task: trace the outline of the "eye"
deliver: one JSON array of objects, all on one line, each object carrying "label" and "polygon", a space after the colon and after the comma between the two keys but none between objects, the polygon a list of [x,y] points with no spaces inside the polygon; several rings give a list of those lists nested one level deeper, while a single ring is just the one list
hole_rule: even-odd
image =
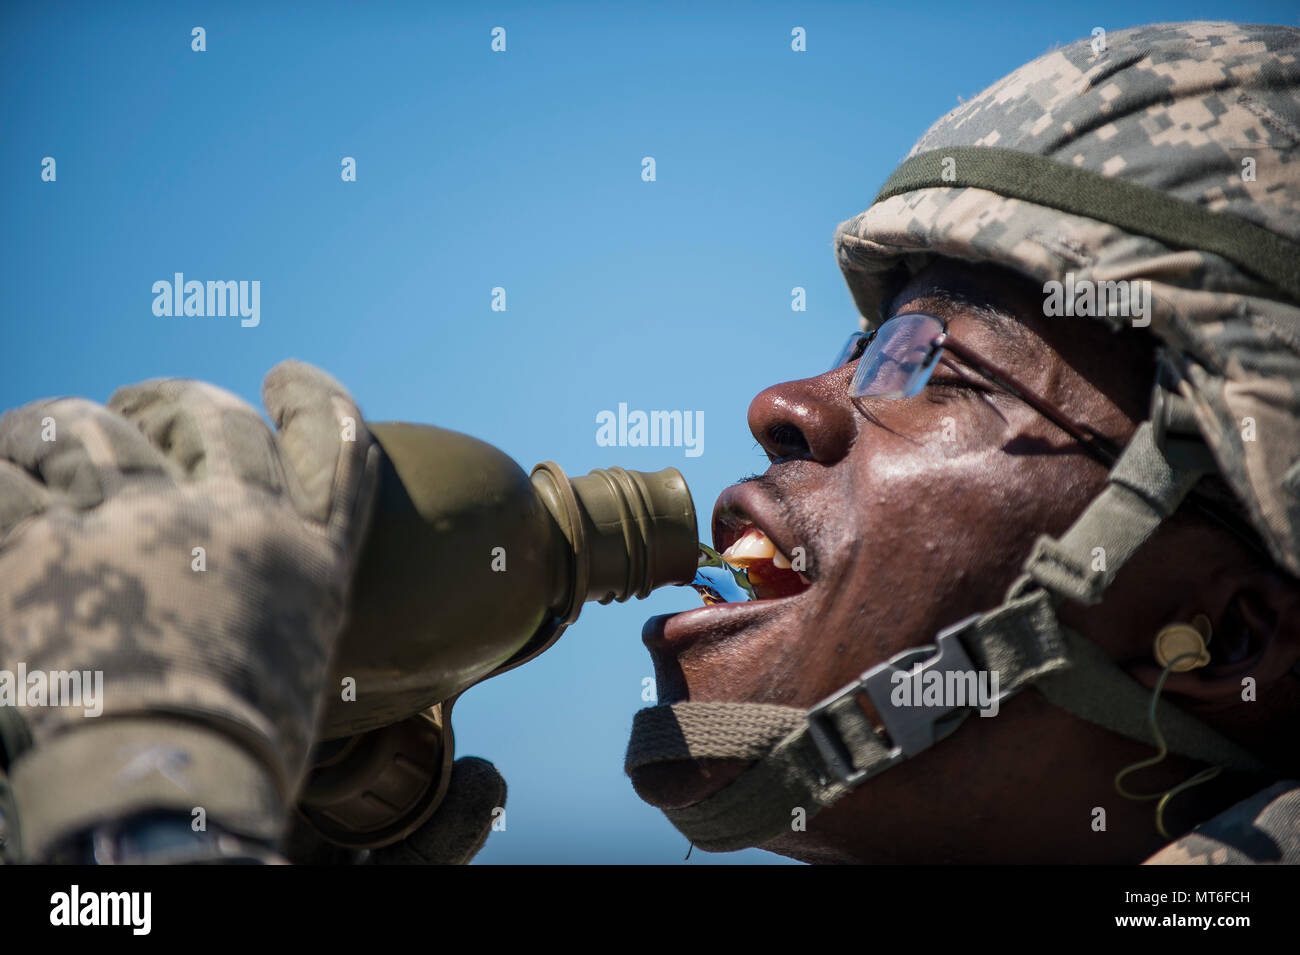
[{"label": "eye", "polygon": [[854,332],[839,351],[835,360],[830,369],[832,371],[859,359],[865,352],[872,338],[870,333]]},{"label": "eye", "polygon": [[940,405],[973,400],[996,407],[996,400],[1004,394],[980,382],[960,378],[932,376],[922,392],[929,403]]},{"label": "eye", "polygon": [[929,403],[944,404],[966,398],[975,397],[975,389],[970,388],[963,382],[955,380],[932,378],[921,392]]},{"label": "eye", "polygon": [[933,374],[927,384],[943,389],[985,393],[991,393],[992,389],[982,383],[966,379],[950,377],[941,377]]}]

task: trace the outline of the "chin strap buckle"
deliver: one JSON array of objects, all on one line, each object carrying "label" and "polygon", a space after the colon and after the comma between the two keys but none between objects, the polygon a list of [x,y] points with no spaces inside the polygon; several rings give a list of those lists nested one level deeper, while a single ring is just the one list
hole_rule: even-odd
[{"label": "chin strap buckle", "polygon": [[[812,707],[807,715],[809,735],[832,777],[852,789],[879,772],[926,749],[953,733],[980,702],[976,690],[979,676],[959,638],[982,617],[978,613],[939,632],[934,644],[905,650],[864,672],[859,679]],[[960,688],[961,702],[925,705],[921,688],[937,678],[943,688]],[[877,729],[857,703],[860,695],[868,697],[884,725]],[[999,693],[992,698],[998,700],[1009,694]]]}]

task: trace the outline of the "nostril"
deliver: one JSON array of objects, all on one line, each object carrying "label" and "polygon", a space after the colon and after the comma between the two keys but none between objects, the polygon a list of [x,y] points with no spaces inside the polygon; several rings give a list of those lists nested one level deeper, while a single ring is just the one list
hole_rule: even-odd
[{"label": "nostril", "polygon": [[811,450],[803,433],[799,428],[788,423],[776,424],[768,429],[766,445],[769,455],[774,458],[812,458]]},{"label": "nostril", "polygon": [[750,404],[747,419],[751,432],[763,448],[772,463],[785,460],[808,460],[831,465],[847,454],[856,437],[857,418],[844,390],[842,378],[826,375],[815,379],[805,379],[772,386],[759,393]]}]

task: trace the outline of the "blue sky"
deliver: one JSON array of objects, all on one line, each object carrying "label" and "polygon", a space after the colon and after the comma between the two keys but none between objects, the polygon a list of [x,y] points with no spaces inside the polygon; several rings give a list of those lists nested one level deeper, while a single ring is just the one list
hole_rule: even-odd
[{"label": "blue sky", "polygon": [[[694,492],[705,534],[713,500],[726,485],[766,464],[744,421],[750,399],[769,384],[821,373],[857,320],[830,248],[834,226],[862,210],[911,144],[935,119],[1024,62],[1092,31],[1170,20],[1219,19],[1297,24],[1295,6],[1282,2],[1107,3],[1086,4],[840,4],[6,3],[0,11],[0,279],[6,288],[0,409],[63,393],[105,400],[117,386],[160,375],[209,379],[259,404],[261,376],[286,356],[318,364],[349,386],[369,419],[431,422],[488,439],[527,466],[552,458],[573,475],[601,466],[681,468]],[[553,649],[531,664],[474,688],[456,705],[457,752],[491,758],[508,779],[507,830],[493,833],[477,862],[682,862],[688,844],[659,813],[637,799],[621,769],[629,728],[652,664],[638,636],[645,617],[697,605],[693,591],[673,588],[625,605],[591,606]],[[595,442],[597,413],[628,407],[704,412],[703,454],[688,458],[682,448],[605,448]],[[260,281],[260,320],[154,316],[152,285],[179,271],[194,279]],[[784,861],[756,850],[724,855],[695,852],[687,864]],[[342,157],[356,158],[357,181],[341,181]],[[794,26],[806,28],[807,52],[790,50]],[[489,50],[495,26],[506,28],[506,53]],[[191,51],[192,27],[205,28],[207,52]],[[807,311],[791,311],[793,287],[806,288]],[[41,181],[43,157],[56,159],[57,181]],[[642,157],[655,157],[656,182],[642,181]],[[492,288],[506,289],[506,311],[492,311]]]}]

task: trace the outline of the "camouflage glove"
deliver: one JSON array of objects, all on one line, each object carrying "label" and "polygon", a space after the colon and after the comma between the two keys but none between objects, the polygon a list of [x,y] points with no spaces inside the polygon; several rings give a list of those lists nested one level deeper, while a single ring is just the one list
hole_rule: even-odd
[{"label": "camouflage glove", "polygon": [[[160,379],[121,389],[103,407],[83,399],[63,398],[32,403],[0,416],[0,670],[29,674],[17,701],[0,696],[0,739],[7,753],[22,859],[45,859],[60,840],[99,824],[158,811],[211,821],[222,830],[269,844],[278,834],[299,786],[323,697],[328,658],[344,620],[345,602],[373,502],[379,452],[353,400],[333,378],[310,366],[292,360],[273,367],[263,383],[263,401],[279,432],[273,433],[249,404],[221,389],[194,380]],[[82,696],[77,698],[72,673],[80,673]],[[49,681],[41,700],[31,687]]]},{"label": "camouflage glove", "polygon": [[493,810],[506,807],[506,781],[492,763],[479,757],[468,756],[455,760],[447,793],[439,807],[425,823],[404,839],[392,845],[371,851],[367,863],[379,865],[411,865],[466,864],[482,849],[498,816]]}]

